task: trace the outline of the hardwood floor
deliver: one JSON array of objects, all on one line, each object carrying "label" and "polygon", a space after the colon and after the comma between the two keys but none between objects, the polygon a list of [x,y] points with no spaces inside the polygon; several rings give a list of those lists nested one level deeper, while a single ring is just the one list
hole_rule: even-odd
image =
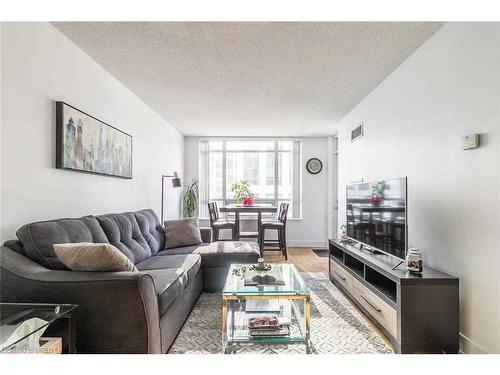
[{"label": "hardwood floor", "polygon": [[[299,272],[322,272],[328,275],[328,257],[319,257],[313,252],[311,248],[288,248],[288,260],[296,266]],[[264,257],[266,262],[275,263],[281,263],[285,262],[284,256],[278,251],[264,251]]]},{"label": "hardwood floor", "polygon": [[[329,266],[328,265],[328,257],[319,257],[313,252],[311,248],[288,248],[288,261],[294,264],[299,272],[322,272],[328,277]],[[341,291],[344,295],[347,298],[360,314],[381,337],[389,347],[393,348],[391,342],[350,299],[346,294]],[[267,263],[284,263],[285,261],[284,256],[278,251],[264,251],[264,257]]]}]

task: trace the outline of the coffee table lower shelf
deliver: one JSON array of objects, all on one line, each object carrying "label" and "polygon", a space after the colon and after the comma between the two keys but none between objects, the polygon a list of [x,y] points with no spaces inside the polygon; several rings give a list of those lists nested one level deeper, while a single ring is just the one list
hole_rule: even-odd
[{"label": "coffee table lower shelf", "polygon": [[[306,348],[306,353],[311,353],[313,349],[310,340],[310,299],[309,295],[300,294],[288,295],[264,295],[260,294],[250,295],[223,295],[222,334],[224,354],[233,353],[239,346],[267,344],[273,345],[282,344],[305,344]],[[248,326],[248,318],[262,315],[269,315],[271,314],[290,321],[289,330],[291,334],[284,336],[260,337],[251,336]],[[272,309],[255,311],[247,309],[247,300],[261,300],[268,301],[270,306],[274,306]]]}]

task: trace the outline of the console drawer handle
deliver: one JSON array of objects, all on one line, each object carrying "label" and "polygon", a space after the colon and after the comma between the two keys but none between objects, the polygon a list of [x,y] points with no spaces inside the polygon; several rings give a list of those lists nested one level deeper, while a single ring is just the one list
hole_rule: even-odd
[{"label": "console drawer handle", "polygon": [[338,275],[344,282],[346,279],[346,278],[338,272],[336,271],[334,271],[336,275]]},{"label": "console drawer handle", "polygon": [[383,311],[379,308],[372,302],[367,298],[364,295],[360,294],[361,298],[362,298],[374,309],[378,312],[379,312]]}]

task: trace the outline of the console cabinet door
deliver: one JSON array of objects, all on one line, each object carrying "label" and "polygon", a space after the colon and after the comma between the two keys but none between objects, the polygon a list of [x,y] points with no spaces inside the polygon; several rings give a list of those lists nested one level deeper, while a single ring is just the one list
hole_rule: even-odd
[{"label": "console cabinet door", "polygon": [[386,328],[389,333],[395,337],[397,337],[397,311],[366,287],[356,280],[353,284],[353,296],[382,326]]},{"label": "console cabinet door", "polygon": [[353,283],[353,276],[341,266],[334,261],[330,259],[330,275],[333,280],[339,285],[345,288],[349,293],[353,293],[352,287]]}]

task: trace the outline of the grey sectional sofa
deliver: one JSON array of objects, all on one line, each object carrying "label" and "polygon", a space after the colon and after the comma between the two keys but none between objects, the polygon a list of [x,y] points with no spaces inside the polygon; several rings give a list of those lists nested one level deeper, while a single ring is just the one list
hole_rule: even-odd
[{"label": "grey sectional sofa", "polygon": [[[200,245],[164,250],[165,238],[163,228],[153,210],[146,209],[141,211],[45,221],[25,225],[17,231],[18,240],[7,241],[0,249],[0,302],[69,303],[78,304],[76,350],[81,353],[166,353],[169,349],[197,300],[202,290],[212,292],[221,290],[231,263],[255,263],[259,256],[258,245],[250,242],[240,243],[222,242],[204,246]],[[82,272],[70,271],[58,260],[53,249],[53,244],[69,242],[101,242],[113,244],[132,261],[140,272]]]}]

